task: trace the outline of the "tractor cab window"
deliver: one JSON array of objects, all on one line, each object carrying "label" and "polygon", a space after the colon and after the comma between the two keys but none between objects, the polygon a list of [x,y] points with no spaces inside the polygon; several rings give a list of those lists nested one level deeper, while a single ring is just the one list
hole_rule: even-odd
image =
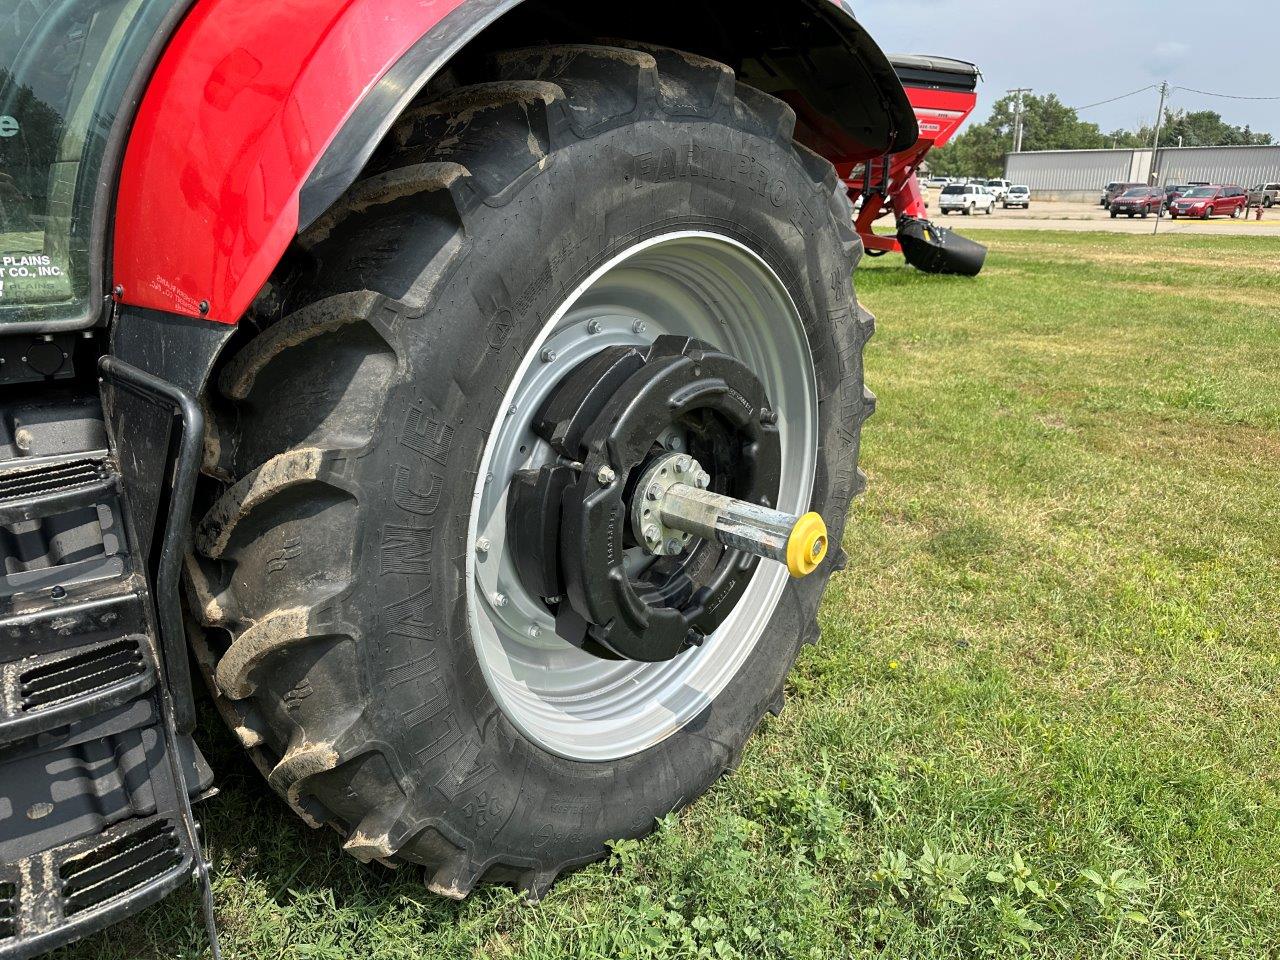
[{"label": "tractor cab window", "polygon": [[93,322],[105,291],[103,275],[105,211],[115,179],[115,169],[103,169],[104,159],[120,145],[117,121],[138,67],[174,0],[9,0],[0,16],[0,328],[15,321],[68,327]]}]

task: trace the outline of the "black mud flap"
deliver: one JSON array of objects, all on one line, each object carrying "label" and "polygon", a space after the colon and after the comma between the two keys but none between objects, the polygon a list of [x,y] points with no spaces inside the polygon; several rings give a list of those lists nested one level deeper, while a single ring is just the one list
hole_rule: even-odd
[{"label": "black mud flap", "polygon": [[[0,960],[24,960],[116,922],[193,880],[208,880],[188,797],[209,789],[213,776],[189,737],[190,694],[182,636],[172,636],[173,601],[190,493],[199,461],[200,415],[178,390],[124,364],[106,362],[101,370],[108,413],[127,405],[128,431],[112,431],[121,441],[68,454],[0,461],[0,543],[7,560],[0,568]],[[57,541],[74,537],[75,549],[58,548]]]},{"label": "black mud flap", "polygon": [[898,239],[906,261],[917,269],[928,273],[976,276],[984,264],[987,247],[928,221],[914,218],[902,218],[898,226]]}]

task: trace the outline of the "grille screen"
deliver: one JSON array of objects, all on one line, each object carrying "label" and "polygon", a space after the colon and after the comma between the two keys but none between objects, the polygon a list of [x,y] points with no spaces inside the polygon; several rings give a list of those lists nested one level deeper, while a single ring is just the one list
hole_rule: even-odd
[{"label": "grille screen", "polygon": [[172,822],[166,819],[155,821],[142,828],[113,840],[63,863],[59,870],[64,900],[64,912],[69,915],[97,906],[167,872],[183,860]]},{"label": "grille screen", "polygon": [[126,637],[84,652],[33,667],[20,675],[19,684],[22,708],[26,710],[39,709],[107,687],[145,672],[145,664],[142,652],[136,638]]}]

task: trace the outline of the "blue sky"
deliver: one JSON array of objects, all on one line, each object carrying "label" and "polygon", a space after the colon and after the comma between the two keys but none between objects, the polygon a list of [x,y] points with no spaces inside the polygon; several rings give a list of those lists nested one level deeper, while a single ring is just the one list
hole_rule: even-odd
[{"label": "blue sky", "polygon": [[[992,103],[1008,89],[1021,86],[1040,94],[1053,92],[1072,107],[1096,102],[1162,81],[1215,93],[1280,96],[1280,4],[1273,0],[1226,0],[1208,5],[1201,0],[1004,0],[851,0],[857,16],[887,52],[950,56],[976,62],[984,73],[976,117],[986,119]],[[1229,122],[1267,131],[1280,140],[1280,101],[1227,101],[1177,90],[1171,105],[1178,109],[1216,109]],[[1135,126],[1154,119],[1159,95],[1155,90],[1081,112],[1081,118],[1097,122],[1105,130]]]}]

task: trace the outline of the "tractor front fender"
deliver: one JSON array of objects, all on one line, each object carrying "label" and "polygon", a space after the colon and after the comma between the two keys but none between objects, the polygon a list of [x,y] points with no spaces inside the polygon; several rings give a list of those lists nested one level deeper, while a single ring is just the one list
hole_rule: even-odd
[{"label": "tractor front fender", "polygon": [[675,46],[731,63],[743,80],[791,101],[800,117],[797,136],[836,161],[857,161],[905,147],[917,139],[916,120],[891,64],[844,5],[826,0],[709,0],[702,4],[662,0],[627,5],[569,0],[305,0],[266,4],[257,0],[196,0],[162,55],[138,109],[121,169],[114,232],[112,275],[116,299],[131,306],[235,324],[268,279],[295,236],[346,191],[395,119],[432,78],[457,58],[513,42],[517,45],[619,36]]}]

